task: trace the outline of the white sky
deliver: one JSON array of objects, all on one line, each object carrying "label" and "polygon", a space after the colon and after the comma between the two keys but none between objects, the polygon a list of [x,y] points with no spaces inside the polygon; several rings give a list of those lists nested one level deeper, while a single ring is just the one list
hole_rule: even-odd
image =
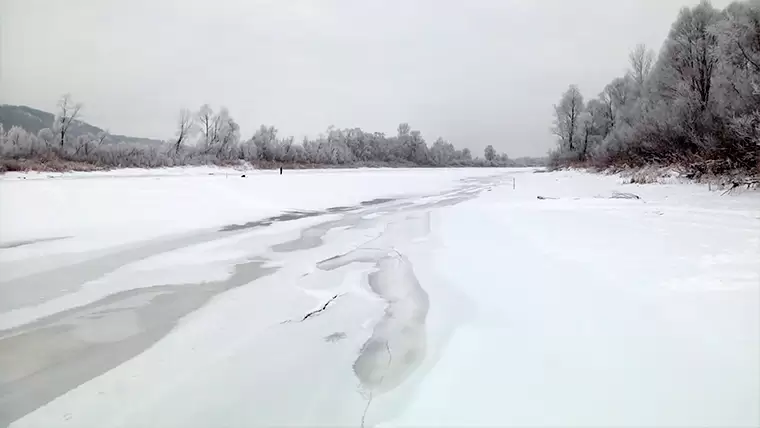
[{"label": "white sky", "polygon": [[[487,143],[512,156],[542,155],[555,143],[550,131],[553,104],[570,83],[578,83],[587,97],[596,95],[610,79],[625,73],[628,51],[641,42],[658,50],[681,6],[697,4],[698,0],[135,0],[0,0],[0,103],[27,105],[53,112],[57,98],[67,92],[84,105],[84,120],[115,133],[164,139],[172,136],[180,108],[197,109],[202,103],[228,107],[248,138],[260,123],[275,125],[283,135],[315,136],[331,125],[394,133],[399,122],[407,121],[431,143],[439,136],[480,153]],[[713,0],[714,7],[724,7],[728,0]]]}]

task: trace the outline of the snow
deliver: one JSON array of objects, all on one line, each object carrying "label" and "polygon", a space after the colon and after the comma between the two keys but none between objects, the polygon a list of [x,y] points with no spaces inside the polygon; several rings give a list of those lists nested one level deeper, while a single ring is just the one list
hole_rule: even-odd
[{"label": "snow", "polygon": [[31,239],[74,236],[100,239],[113,236],[113,242],[123,242],[247,221],[277,214],[289,209],[322,209],[336,206],[356,204],[363,201],[400,194],[422,194],[434,191],[456,182],[460,178],[493,174],[490,169],[372,169],[354,170],[286,170],[282,176],[276,170],[238,170],[227,168],[198,167],[151,170],[131,169],[97,172],[11,174],[0,179],[0,193],[2,200],[0,207],[0,244]]},{"label": "snow", "polygon": [[[477,425],[544,426],[756,426],[760,420],[760,340],[758,310],[760,304],[759,207],[757,195],[719,198],[697,186],[620,186],[609,178],[572,173],[543,176],[557,181],[537,180],[512,196],[494,192],[443,213],[438,227],[445,248],[436,258],[444,276],[463,287],[479,314],[473,322],[461,328],[405,415],[390,426],[473,426]],[[641,195],[644,201],[594,199],[616,187]],[[531,192],[560,196],[559,200],[536,201]],[[439,403],[461,403],[442,410]],[[489,369],[473,371],[473,363]],[[478,263],[460,263],[474,258]]]},{"label": "snow", "polygon": [[[12,427],[257,426],[756,426],[760,424],[760,194],[751,191],[723,196],[700,185],[678,183],[643,185],[623,184],[623,178],[574,172],[534,173],[530,170],[390,170],[253,172],[244,179],[193,169],[146,177],[134,172],[74,174],[52,179],[11,176],[0,181],[0,243],[70,235],[75,237],[0,249],[0,302],[27,302],[0,311],[0,328],[18,327],[0,338],[0,367],[15,367],[0,376],[0,391],[11,384],[19,397],[30,391],[47,400],[0,397],[0,413],[13,411]],[[285,211],[350,206],[377,198],[396,198],[360,208],[219,234],[219,226],[252,221]],[[110,367],[70,381],[70,387],[56,394],[36,387],[58,368],[75,377],[89,369],[77,360],[92,356],[109,360]],[[170,317],[179,304],[206,296],[208,300],[177,320]],[[614,199],[614,192],[634,193],[642,199]],[[75,358],[60,357],[72,349],[85,349]],[[65,309],[90,305],[59,316]]]}]

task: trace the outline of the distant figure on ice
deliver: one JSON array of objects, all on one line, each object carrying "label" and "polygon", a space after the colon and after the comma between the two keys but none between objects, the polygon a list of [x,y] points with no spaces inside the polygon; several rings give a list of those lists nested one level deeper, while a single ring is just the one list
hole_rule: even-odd
[{"label": "distant figure on ice", "polygon": [[279,170],[280,174],[281,176],[283,173],[283,169],[281,166]]}]

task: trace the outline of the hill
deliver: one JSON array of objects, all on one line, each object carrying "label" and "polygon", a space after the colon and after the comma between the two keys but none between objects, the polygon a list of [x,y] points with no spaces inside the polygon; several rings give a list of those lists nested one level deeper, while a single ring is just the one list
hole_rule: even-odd
[{"label": "hill", "polygon": [[[0,124],[7,130],[14,126],[18,126],[31,133],[37,134],[41,129],[48,128],[52,129],[55,116],[51,113],[25,106],[6,105],[0,105]],[[83,121],[77,121],[72,125],[71,134],[74,137],[90,133],[95,135],[104,131],[103,129]],[[111,134],[112,141],[121,141],[133,143],[152,144],[156,144],[161,143],[161,141],[153,139]]]}]

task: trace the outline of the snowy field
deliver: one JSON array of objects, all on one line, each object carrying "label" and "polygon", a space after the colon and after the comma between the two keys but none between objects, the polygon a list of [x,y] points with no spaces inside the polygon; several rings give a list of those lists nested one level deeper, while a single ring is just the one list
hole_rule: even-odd
[{"label": "snowy field", "polygon": [[[0,178],[0,427],[66,427],[433,426],[760,426],[760,192],[724,195],[695,184],[630,185],[615,177],[572,172],[536,173],[529,169],[367,170],[248,172],[211,168],[59,174],[9,174]],[[642,199],[625,199],[615,192],[634,193]]]}]

